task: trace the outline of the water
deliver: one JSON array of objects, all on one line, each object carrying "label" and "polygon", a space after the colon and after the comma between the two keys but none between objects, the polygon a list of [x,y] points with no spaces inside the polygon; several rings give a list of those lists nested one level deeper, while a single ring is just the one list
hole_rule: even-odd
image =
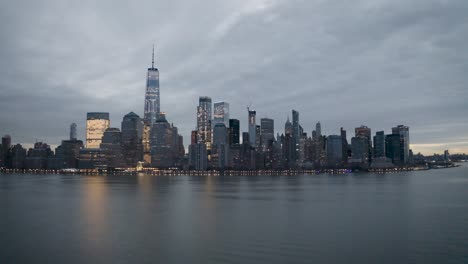
[{"label": "water", "polygon": [[173,176],[97,176],[0,174],[0,263],[468,263],[468,165],[456,168],[392,174],[307,175],[295,176],[205,177]]}]

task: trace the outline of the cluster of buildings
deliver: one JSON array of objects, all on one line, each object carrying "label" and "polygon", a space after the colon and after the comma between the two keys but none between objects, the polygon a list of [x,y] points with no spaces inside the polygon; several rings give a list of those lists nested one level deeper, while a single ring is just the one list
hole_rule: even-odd
[{"label": "cluster of buildings", "polygon": [[406,166],[412,164],[412,152],[409,147],[409,127],[401,125],[394,127],[391,134],[385,134],[384,131],[378,131],[373,137],[370,128],[363,126],[355,128],[355,134],[350,143],[347,139],[347,132],[342,127],[338,135],[323,135],[320,121],[309,137],[300,124],[298,111],[292,109],[292,123],[288,117],[284,125],[284,132],[275,134],[274,120],[269,118],[262,118],[257,122],[256,110],[247,109],[248,118],[247,131],[241,133],[238,119],[229,119],[229,104],[225,102],[212,103],[211,97],[199,97],[199,105],[197,109],[197,123],[196,130],[192,131],[188,154],[188,168],[196,170],[216,169],[221,170],[271,170],[341,168],[359,169],[380,168],[388,168]]},{"label": "cluster of buildings", "polygon": [[256,111],[247,108],[248,121],[246,132],[241,132],[239,119],[230,118],[228,102],[212,102],[211,97],[201,96],[196,111],[196,129],[192,131],[187,154],[184,147],[183,138],[179,133],[177,127],[167,121],[165,112],[161,112],[160,101],[159,72],[154,66],[154,48],[152,64],[147,73],[144,113],[143,119],[132,111],[124,116],[119,127],[111,126],[109,112],[91,112],[87,113],[85,142],[77,139],[77,126],[73,123],[70,128],[70,138],[62,141],[53,153],[49,145],[41,142],[35,143],[33,148],[26,150],[19,144],[12,146],[10,136],[3,136],[0,151],[0,167],[19,169],[60,169],[73,168],[85,170],[111,170],[145,168],[200,170],[277,170],[300,169],[345,168],[355,169],[386,168],[408,166],[414,162],[410,147],[409,127],[401,125],[392,128],[391,135],[378,130],[373,136],[370,128],[366,126],[355,127],[354,136],[348,142],[346,130],[342,128],[337,135],[322,135],[321,123],[317,123],[315,128],[309,136],[300,124],[299,112],[293,109],[291,114],[292,120],[288,118],[280,132],[275,135],[275,123],[273,119],[263,118],[257,121]]}]

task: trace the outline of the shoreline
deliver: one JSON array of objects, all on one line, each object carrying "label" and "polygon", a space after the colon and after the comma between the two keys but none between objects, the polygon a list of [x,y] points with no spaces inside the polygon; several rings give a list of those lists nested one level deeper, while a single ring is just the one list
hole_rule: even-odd
[{"label": "shoreline", "polygon": [[376,173],[380,174],[405,172],[412,171],[420,171],[438,169],[445,169],[458,167],[461,165],[455,163],[442,166],[422,166],[408,167],[377,169],[357,170],[345,169],[341,169],[293,170],[210,170],[204,171],[169,169],[144,169],[140,171],[136,171],[135,169],[118,171],[92,170],[66,169],[57,170],[37,169],[0,169],[0,174],[57,174],[64,175],[68,174],[73,175],[104,175],[108,176],[117,175],[142,175],[165,176],[269,176],[285,176],[300,175],[337,174],[368,173]]}]

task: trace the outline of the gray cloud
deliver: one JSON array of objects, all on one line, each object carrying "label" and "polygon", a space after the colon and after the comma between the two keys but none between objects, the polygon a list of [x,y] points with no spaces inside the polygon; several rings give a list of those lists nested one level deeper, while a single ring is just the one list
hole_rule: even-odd
[{"label": "gray cloud", "polygon": [[119,127],[124,114],[133,110],[142,115],[146,69],[150,63],[151,44],[156,41],[156,63],[161,75],[162,109],[167,112],[169,120],[179,127],[187,143],[190,131],[195,127],[195,109],[199,95],[209,95],[216,101],[227,100],[231,106],[231,116],[241,120],[241,129],[246,129],[246,106],[251,103],[260,117],[268,116],[275,119],[276,130],[281,132],[286,118],[292,108],[300,111],[302,125],[309,134],[318,120],[327,134],[336,134],[342,125],[352,136],[354,127],[364,124],[375,130],[389,131],[392,126],[402,123],[411,126],[411,140],[416,151],[433,152],[446,148],[467,151],[468,111],[467,72],[468,2],[461,0],[388,1],[384,0],[338,1],[202,1],[98,1],[20,1],[0,3],[0,32],[2,39],[0,46],[0,133],[12,133],[13,141],[27,143],[39,138],[56,145],[67,136],[70,122],[77,122],[84,137],[85,117],[87,111],[109,111],[112,125]]}]

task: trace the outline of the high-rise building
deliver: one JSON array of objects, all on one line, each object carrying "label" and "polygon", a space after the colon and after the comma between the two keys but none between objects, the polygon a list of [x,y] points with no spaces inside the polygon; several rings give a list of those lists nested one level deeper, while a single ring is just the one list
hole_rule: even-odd
[{"label": "high-rise building", "polygon": [[403,150],[403,161],[404,163],[408,163],[409,159],[409,149],[410,145],[409,130],[409,126],[399,125],[397,127],[393,127],[392,129],[392,133],[395,134],[399,134],[402,138]]},{"label": "high-rise building", "polygon": [[317,123],[316,124],[316,128],[315,132],[316,130],[316,135],[317,137],[321,137],[322,134],[321,129],[321,123],[319,122]]},{"label": "high-rise building", "polygon": [[391,134],[385,136],[385,149],[386,157],[392,160],[393,164],[400,165],[404,163],[404,141],[403,137],[399,134]]},{"label": "high-rise building", "polygon": [[240,123],[238,119],[229,119],[229,145],[231,146],[240,144]]},{"label": "high-rise building", "polygon": [[143,123],[139,116],[133,112],[131,112],[125,115],[121,124],[122,144],[123,152],[126,163],[128,167],[136,167],[137,163],[142,160],[143,150],[142,140],[143,134]]},{"label": "high-rise building", "polygon": [[211,160],[213,167],[222,169],[228,166],[229,160],[229,154],[228,135],[228,131],[224,123],[219,123],[214,126],[213,131],[213,144]]},{"label": "high-rise building", "polygon": [[250,145],[254,147],[256,146],[256,111],[250,110],[248,107],[248,130]]},{"label": "high-rise building", "polygon": [[340,133],[342,140],[342,154],[343,162],[347,162],[348,157],[348,153],[349,147],[347,139],[347,134],[346,130],[343,129],[343,127],[340,128]]},{"label": "high-rise building", "polygon": [[159,73],[158,69],[154,67],[154,47],[153,45],[152,64],[151,68],[148,68],[147,77],[145,98],[144,115],[144,122],[149,123],[151,126],[155,122],[160,112],[160,96],[159,77]]},{"label": "high-rise building", "polygon": [[299,121],[299,112],[295,110],[292,110],[292,122],[293,130],[292,139],[294,148],[293,155],[293,159],[296,160],[298,159],[299,155],[300,135],[301,135]]},{"label": "high-rise building", "polygon": [[151,167],[160,167],[164,168],[166,167],[170,167],[174,165],[173,140],[173,131],[170,124],[167,121],[164,114],[161,112],[153,126],[151,132]]},{"label": "high-rise building", "polygon": [[77,138],[77,127],[76,123],[72,123],[70,127],[70,140],[76,140]]},{"label": "high-rise building", "polygon": [[274,120],[269,118],[261,118],[260,122],[261,130],[261,147],[262,151],[266,151],[270,143],[270,142],[274,141]]},{"label": "high-rise building", "polygon": [[369,157],[368,142],[369,142],[367,138],[363,136],[356,136],[351,139],[351,147],[352,157],[351,162],[353,163],[368,164],[369,162]]},{"label": "high-rise building", "polygon": [[326,150],[327,162],[329,166],[331,166],[335,167],[341,165],[343,161],[343,159],[342,154],[343,156],[342,145],[343,147],[342,137],[338,135],[330,135],[327,137],[326,144]]},{"label": "high-rise building", "polygon": [[377,131],[376,134],[373,139],[374,147],[374,158],[382,158],[386,156],[385,153],[385,136],[384,131]]},{"label": "high-rise building", "polygon": [[255,130],[255,146],[253,146],[257,149],[260,148],[261,140],[261,127],[260,125],[256,125]]},{"label": "high-rise building", "polygon": [[220,123],[222,123],[227,127],[229,124],[229,104],[226,102],[216,102],[218,103],[214,103],[213,123],[213,128],[216,124]]},{"label": "high-rise building", "polygon": [[285,123],[285,130],[284,134],[286,135],[288,134],[292,136],[293,132],[293,126],[289,119],[289,115],[287,118],[287,121]]},{"label": "high-rise building", "polygon": [[212,128],[211,124],[212,120],[212,102],[211,98],[206,96],[199,97],[199,105],[197,108],[197,129],[198,143],[205,143],[208,151],[211,149],[212,134],[211,136]]},{"label": "high-rise building", "polygon": [[197,170],[202,171],[206,170],[208,166],[207,151],[205,143],[197,143],[195,144],[191,144],[189,147],[189,164],[191,168]]},{"label": "high-rise building", "polygon": [[9,151],[11,146],[11,136],[9,135],[4,135],[2,138],[2,142],[0,152],[0,167],[10,167],[11,164],[10,159]]},{"label": "high-rise building", "polygon": [[25,160],[27,152],[26,151],[20,144],[17,144],[11,148],[12,160],[12,165],[11,163],[13,169],[24,169],[25,165]]},{"label": "high-rise building", "polygon": [[107,168],[121,168],[127,165],[124,159],[122,148],[122,132],[117,128],[108,128],[104,133],[100,147],[105,157]]},{"label": "high-rise building", "polygon": [[109,113],[103,112],[87,112],[86,135],[86,148],[99,148],[102,141],[103,134],[108,127],[109,129],[110,122],[109,117]]},{"label": "high-rise building", "polygon": [[147,122],[143,122],[143,129],[142,140],[143,156],[144,166],[150,166],[151,160],[151,143],[150,145],[151,137],[151,128],[152,128],[151,124]]},{"label": "high-rise building", "polygon": [[367,157],[369,162],[371,162],[372,158],[372,143],[371,130],[369,127],[362,125],[359,127],[355,128],[355,137],[363,137],[367,139],[367,144],[368,152]]},{"label": "high-rise building", "polygon": [[60,159],[61,159],[63,165],[62,168],[78,168],[78,160],[80,151],[84,146],[83,147],[83,142],[80,140],[64,140],[60,143],[62,144],[56,148],[56,157]]}]

